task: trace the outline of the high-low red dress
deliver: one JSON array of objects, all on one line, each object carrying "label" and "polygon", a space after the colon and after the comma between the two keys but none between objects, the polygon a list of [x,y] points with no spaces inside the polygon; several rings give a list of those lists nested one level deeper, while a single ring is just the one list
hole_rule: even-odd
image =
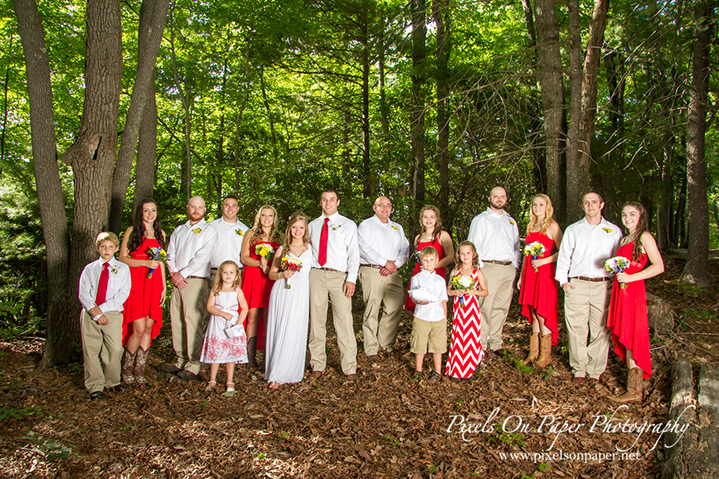
[{"label": "high-low red dress", "polygon": [[[444,250],[439,238],[439,235],[431,241],[425,242],[418,242],[415,253],[416,263],[412,276],[416,275],[421,269],[421,264],[419,261],[418,253],[425,247],[432,247],[438,252],[438,261],[443,259],[445,256]],[[411,299],[407,293],[406,297],[405,308],[412,313],[414,312],[415,304]],[[435,273],[439,274],[444,280],[446,276],[445,267],[435,268]],[[411,283],[411,277],[410,279],[410,285]]]},{"label": "high-low red dress", "polygon": [[[522,314],[531,322],[530,308],[534,309],[538,315],[545,319],[545,326],[552,332],[552,344],[557,346],[558,340],[558,283],[555,278],[556,262],[549,263],[539,267],[536,273],[531,265],[532,257],[526,256],[524,262],[519,302],[522,306]],[[539,259],[552,255],[555,243],[546,233],[537,232],[527,234],[526,241],[528,245],[538,240],[545,248],[545,252]]]},{"label": "high-low red dress", "polygon": [[[630,350],[638,367],[642,369],[644,378],[650,378],[652,374],[646,293],[644,280],[635,281],[627,283],[623,289],[615,277],[613,282],[612,293],[607,323],[607,327],[612,330],[612,338],[615,345],[615,351],[623,361],[626,361],[626,349]],[[647,255],[643,252],[638,263],[632,260],[633,241],[617,249],[617,256],[623,256],[630,260],[630,265],[624,272],[628,274],[633,274],[643,270],[648,261]]]},{"label": "high-low red dress", "polygon": [[[162,325],[162,309],[160,303],[163,291],[162,272],[159,266],[153,273],[152,278],[147,278],[150,269],[142,265],[135,267],[130,267],[131,279],[131,289],[130,294],[124,305],[122,343],[124,347],[133,332],[132,322],[147,317],[154,321],[151,333],[151,340],[158,336]],[[159,240],[144,238],[138,249],[129,253],[132,259],[143,260],[148,260],[148,249],[154,247],[160,247]]]},{"label": "high-low red dress", "polygon": [[[244,269],[242,285],[242,291],[248,304],[248,309],[259,308],[264,308],[266,311],[269,307],[269,300],[274,281],[269,279],[269,276],[263,273],[262,269],[258,266],[250,266],[246,265]],[[279,243],[272,241],[263,241],[253,240],[250,246],[250,258],[260,261],[260,257],[255,252],[257,245],[265,243],[271,245],[275,252],[279,249]],[[260,350],[264,349],[265,326],[265,320],[260,318],[257,325],[257,349]],[[243,324],[246,331],[248,321],[246,318]],[[272,264],[272,258],[269,258],[269,263]]]}]

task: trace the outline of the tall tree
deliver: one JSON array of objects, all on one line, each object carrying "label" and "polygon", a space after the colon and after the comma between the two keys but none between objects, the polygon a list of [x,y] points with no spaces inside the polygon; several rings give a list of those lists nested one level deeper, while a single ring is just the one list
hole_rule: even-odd
[{"label": "tall tree", "polygon": [[698,0],[694,6],[695,36],[693,45],[692,78],[687,127],[687,147],[688,165],[687,169],[688,185],[689,225],[687,262],[682,275],[683,281],[705,285],[712,284],[708,269],[709,235],[708,231],[709,219],[706,177],[707,173],[705,150],[706,116],[708,101],[710,56],[712,32],[716,25],[713,0]]},{"label": "tall tree", "polygon": [[414,161],[413,174],[413,186],[412,197],[417,205],[425,201],[425,100],[426,66],[426,0],[410,0],[410,10],[412,22],[411,38],[412,42],[412,90],[410,110],[410,138],[412,153],[412,157]]},{"label": "tall tree", "polygon": [[437,125],[437,162],[439,173],[439,206],[441,210],[448,211],[450,194],[449,173],[449,148],[450,108],[450,77],[449,64],[452,42],[451,16],[449,0],[434,0],[432,4],[432,14],[436,27],[436,75]]}]

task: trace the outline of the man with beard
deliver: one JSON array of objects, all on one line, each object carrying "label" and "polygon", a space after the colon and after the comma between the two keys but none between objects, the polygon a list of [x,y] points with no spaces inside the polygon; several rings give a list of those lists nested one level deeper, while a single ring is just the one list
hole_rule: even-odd
[{"label": "man with beard", "polygon": [[203,198],[194,195],[187,204],[188,221],[174,230],[170,238],[167,251],[167,265],[174,288],[171,296],[170,311],[172,330],[173,347],[177,356],[176,364],[163,364],[160,369],[176,375],[185,381],[196,380],[200,369],[200,357],[205,331],[204,318],[208,296],[207,280],[210,274],[210,261],[217,238],[217,233],[214,227],[203,220],[206,208]]},{"label": "man with beard", "polygon": [[502,186],[492,188],[489,197],[489,208],[474,218],[471,224],[468,238],[476,247],[481,267],[487,283],[489,294],[480,305],[481,313],[481,342],[484,349],[493,351],[500,356],[504,354],[502,335],[503,328],[512,299],[513,285],[521,260],[518,228],[515,220],[505,212],[504,207],[507,201],[507,192]]}]

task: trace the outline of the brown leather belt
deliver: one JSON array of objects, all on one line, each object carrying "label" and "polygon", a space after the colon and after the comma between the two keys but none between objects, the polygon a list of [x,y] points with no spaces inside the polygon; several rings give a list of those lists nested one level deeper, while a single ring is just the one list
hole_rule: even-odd
[{"label": "brown leather belt", "polygon": [[335,269],[323,267],[319,267],[321,268],[314,268],[316,269],[324,271],[327,271],[341,273],[345,273],[347,272],[337,270]]},{"label": "brown leather belt", "polygon": [[201,279],[205,280],[209,278],[198,276],[189,276],[188,280],[189,279]]},{"label": "brown leather belt", "polygon": [[594,277],[576,276],[578,277],[574,277],[571,279],[576,279],[588,282],[600,282],[609,281],[610,279],[611,278],[603,277]]},{"label": "brown leather belt", "polygon": [[382,269],[383,267],[383,266],[371,264],[362,264],[359,266],[364,267],[368,267],[378,269]]},{"label": "brown leather belt", "polygon": [[511,261],[507,261],[489,260],[483,260],[484,263],[490,263],[494,264],[507,266],[508,265],[512,265],[512,263]]}]

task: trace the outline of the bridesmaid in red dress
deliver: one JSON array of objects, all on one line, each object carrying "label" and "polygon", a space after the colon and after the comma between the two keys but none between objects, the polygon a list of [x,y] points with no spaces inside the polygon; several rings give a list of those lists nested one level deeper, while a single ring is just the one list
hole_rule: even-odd
[{"label": "bridesmaid in red dress", "polygon": [[550,198],[544,194],[536,194],[532,199],[529,224],[527,228],[526,245],[538,241],[544,246],[545,252],[535,260],[530,256],[525,257],[522,275],[519,282],[520,292],[519,302],[522,306],[522,315],[527,317],[532,326],[529,353],[523,364],[535,363],[543,368],[551,364],[551,346],[557,345],[558,327],[558,286],[555,275],[557,257],[562,238],[562,232],[558,224],[553,218],[553,206]]},{"label": "bridesmaid in red dress", "polygon": [[[420,234],[416,236],[414,241],[416,264],[412,276],[416,275],[421,269],[421,265],[418,259],[418,252],[425,247],[432,247],[438,252],[439,260],[435,272],[443,278],[446,277],[445,267],[449,266],[455,257],[455,253],[451,237],[448,232],[442,230],[441,216],[438,208],[432,205],[427,205],[421,209],[419,217],[422,229]],[[413,313],[415,308],[415,304],[407,294],[406,298],[405,309]]]},{"label": "bridesmaid in red dress", "polygon": [[[130,268],[132,285],[130,294],[124,306],[122,343],[125,348],[122,372],[122,379],[127,384],[145,385],[146,381],[144,374],[148,351],[152,340],[159,334],[162,323],[162,307],[166,299],[165,268],[163,262],[149,259],[148,252],[149,248],[157,247],[166,250],[166,238],[161,226],[157,211],[157,205],[152,199],[146,199],[139,204],[135,211],[133,225],[126,230],[120,250],[119,260],[127,264]],[[150,270],[154,270],[151,278],[147,277]]]},{"label": "bridesmaid in red dress", "polygon": [[269,299],[274,281],[270,280],[269,275],[270,266],[274,254],[270,255],[269,259],[259,256],[256,252],[257,245],[265,243],[270,245],[276,253],[282,240],[278,227],[278,219],[276,209],[269,205],[264,205],[257,212],[252,228],[244,235],[241,251],[241,262],[245,265],[242,286],[242,291],[248,303],[249,312],[243,324],[247,335],[248,369],[257,367],[256,360],[256,351],[264,349],[265,323],[265,317],[269,304]]},{"label": "bridesmaid in red dress", "polygon": [[[613,400],[623,403],[641,403],[643,396],[643,379],[651,377],[652,372],[645,284],[644,280],[661,274],[664,270],[664,263],[655,241],[648,229],[649,222],[644,206],[635,202],[629,202],[622,207],[622,221],[629,234],[623,238],[615,256],[622,256],[630,260],[630,266],[623,272],[616,275],[613,284],[607,327],[611,330],[616,352],[627,365],[628,369],[627,392]],[[645,267],[648,261],[650,265]]]}]

